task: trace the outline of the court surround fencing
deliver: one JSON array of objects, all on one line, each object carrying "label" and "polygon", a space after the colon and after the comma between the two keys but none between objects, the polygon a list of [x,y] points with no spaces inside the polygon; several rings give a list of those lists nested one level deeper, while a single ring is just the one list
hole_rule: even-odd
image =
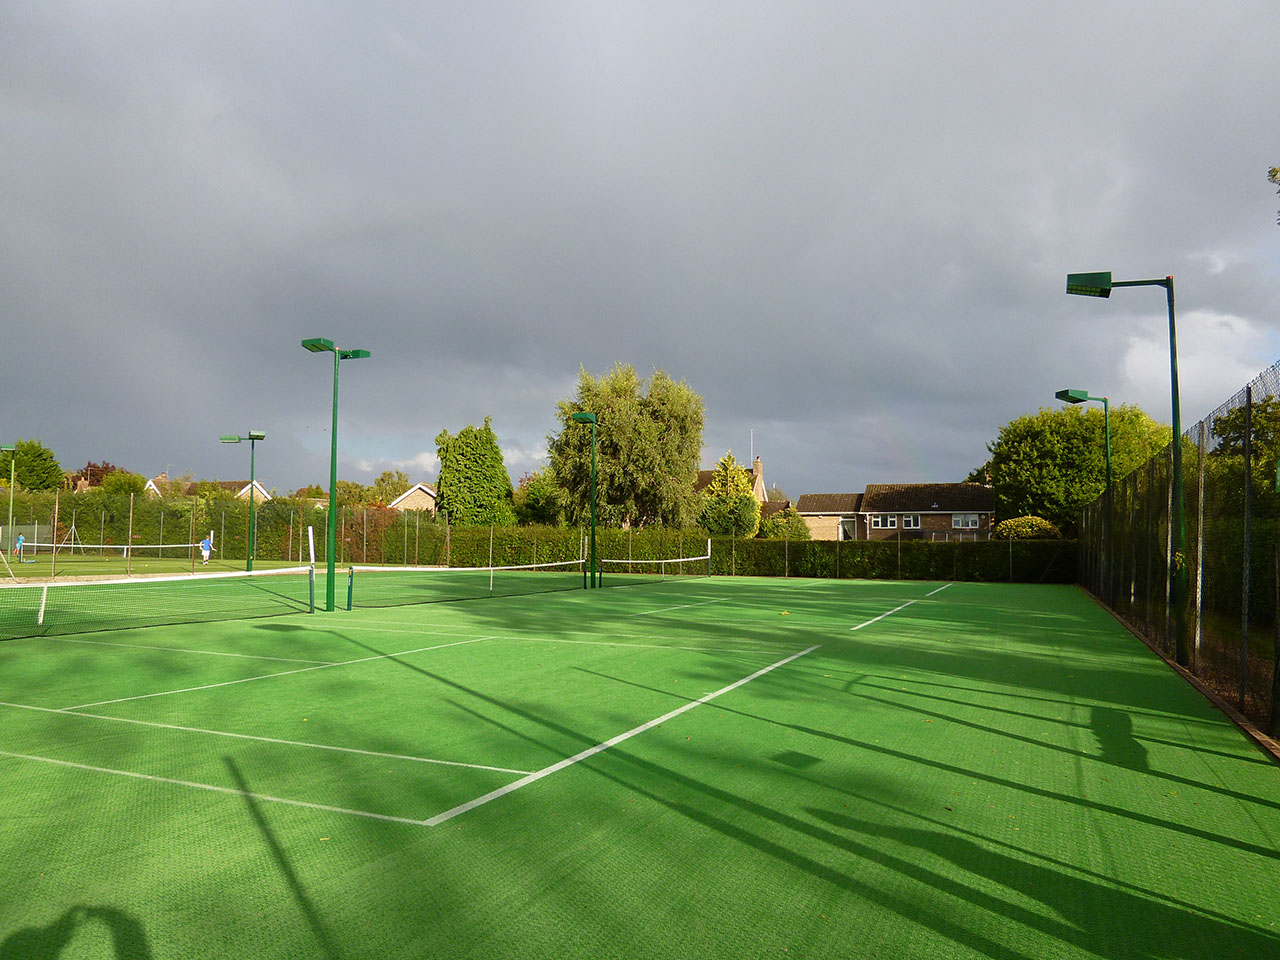
[{"label": "court surround fencing", "polygon": [[[1280,496],[1277,492],[1280,463],[1280,365],[1278,361],[1181,436],[1186,552],[1178,553],[1173,522],[1172,445],[1133,472],[1114,482],[1113,489],[1083,510],[1081,526],[1081,582],[1123,620],[1172,658],[1179,656],[1177,623],[1183,623],[1184,666],[1274,736],[1280,733]],[[1175,608],[1180,595],[1186,597],[1181,610]]]}]

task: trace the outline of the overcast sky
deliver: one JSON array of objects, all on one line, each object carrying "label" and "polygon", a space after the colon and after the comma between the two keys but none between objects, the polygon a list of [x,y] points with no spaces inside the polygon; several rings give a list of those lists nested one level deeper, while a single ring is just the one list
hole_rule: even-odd
[{"label": "overcast sky", "polygon": [[257,476],[280,491],[328,479],[331,359],[300,349],[307,336],[373,352],[342,365],[339,478],[369,482],[387,468],[434,480],[436,433],[492,419],[513,478],[541,463],[557,400],[573,395],[579,366],[600,375],[619,361],[684,379],[706,402],[703,462],[760,454],[767,479],[790,494],[860,491],[869,482],[958,481],[987,458],[986,446],[1009,419],[1053,405],[1056,388],[1079,387],[1170,421],[1167,318],[1160,288],[1119,289],[1109,301],[1065,296],[1066,272],[1112,269],[1119,280],[1176,276],[1183,421],[1189,426],[1280,356],[1280,202],[1265,173],[1280,162],[1280,21],[1271,2],[968,2],[501,2],[197,0],[0,0],[0,344],[4,373],[0,439],[39,437],[69,471],[101,459],[149,476],[244,479],[249,451],[217,443],[219,434],[264,429]]}]

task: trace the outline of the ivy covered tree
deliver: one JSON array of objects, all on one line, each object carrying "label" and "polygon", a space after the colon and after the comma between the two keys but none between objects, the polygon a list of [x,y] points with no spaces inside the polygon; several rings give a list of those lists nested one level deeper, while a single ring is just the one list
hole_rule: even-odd
[{"label": "ivy covered tree", "polygon": [[[1069,535],[1076,529],[1080,509],[1104,493],[1106,480],[1104,415],[1102,409],[1072,406],[1019,417],[1002,427],[996,440],[987,446],[992,457],[986,466],[995,497],[996,516],[1003,519],[1026,516],[1041,516]],[[1122,405],[1111,410],[1110,417],[1113,480],[1118,480],[1150,459],[1171,441],[1169,428],[1154,421],[1136,406]]]},{"label": "ivy covered tree", "polygon": [[590,425],[572,422],[572,414],[585,411],[597,414],[597,519],[606,526],[683,525],[697,521],[699,502],[693,489],[701,453],[704,412],[703,400],[685,381],[676,381],[659,369],[645,382],[630,365],[618,364],[609,373],[596,378],[580,367],[577,395],[556,405],[560,433],[548,436],[549,475],[566,492],[565,513],[570,523],[586,522],[590,512],[592,433]]},{"label": "ivy covered tree", "polygon": [[58,489],[63,484],[64,474],[53,452],[36,439],[19,439],[15,445],[15,450],[0,452],[0,473],[3,477],[3,484],[8,485],[12,468],[16,485],[23,489],[37,491]]},{"label": "ivy covered tree", "polygon": [[749,538],[755,536],[760,526],[760,503],[755,499],[747,472],[729,450],[716,464],[711,482],[706,491],[701,520],[703,526],[713,535],[733,535],[739,538]]},{"label": "ivy covered tree", "polygon": [[438,506],[452,524],[512,526],[516,521],[512,486],[490,418],[486,416],[482,429],[467,425],[455,437],[445,430],[435,438],[440,465],[438,484]]}]

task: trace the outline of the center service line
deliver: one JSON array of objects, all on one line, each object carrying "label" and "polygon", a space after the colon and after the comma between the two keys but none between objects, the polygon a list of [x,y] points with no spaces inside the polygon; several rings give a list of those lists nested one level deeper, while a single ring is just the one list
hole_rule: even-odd
[{"label": "center service line", "polygon": [[816,644],[763,668],[737,681],[632,729],[491,792],[457,806],[422,822],[427,826],[435,826],[501,797],[534,782],[602,752],[636,735],[646,731],[733,690],[818,649],[822,644]]},{"label": "center service line", "polygon": [[[856,631],[875,623],[918,602],[922,598],[917,598],[906,602],[878,616],[850,628],[851,631]],[[952,584],[948,583],[926,594],[926,598],[931,597],[945,589]]]}]

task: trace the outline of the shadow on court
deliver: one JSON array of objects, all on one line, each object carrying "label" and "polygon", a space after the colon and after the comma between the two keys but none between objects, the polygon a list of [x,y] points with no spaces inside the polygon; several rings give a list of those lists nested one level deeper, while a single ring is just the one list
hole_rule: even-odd
[{"label": "shadow on court", "polygon": [[140,922],[126,912],[111,907],[79,905],[68,909],[49,925],[27,927],[14,932],[0,942],[0,960],[57,960],[75,939],[99,939],[105,934],[110,940],[113,953],[96,955],[118,960],[149,960],[153,957],[147,937]]}]

